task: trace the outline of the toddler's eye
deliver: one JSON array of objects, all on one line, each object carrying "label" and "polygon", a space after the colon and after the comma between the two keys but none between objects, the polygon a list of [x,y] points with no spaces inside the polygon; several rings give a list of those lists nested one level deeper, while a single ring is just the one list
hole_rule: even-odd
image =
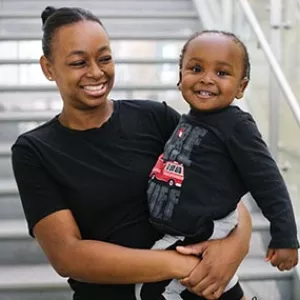
[{"label": "toddler's eye", "polygon": [[225,76],[229,75],[229,73],[225,71],[219,71],[218,70],[217,75],[222,77]]},{"label": "toddler's eye", "polygon": [[202,68],[199,66],[194,66],[192,69],[192,71],[198,73],[202,71]]}]

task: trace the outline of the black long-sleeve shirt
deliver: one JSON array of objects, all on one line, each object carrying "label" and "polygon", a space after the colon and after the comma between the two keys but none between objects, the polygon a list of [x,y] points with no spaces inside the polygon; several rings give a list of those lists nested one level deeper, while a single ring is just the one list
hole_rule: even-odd
[{"label": "black long-sleeve shirt", "polygon": [[271,156],[251,115],[234,106],[231,106],[215,112],[204,113],[192,109],[189,114],[183,116],[173,134],[165,146],[163,156],[157,163],[150,175],[150,182],[148,190],[148,200],[152,223],[160,229],[171,234],[177,234],[193,238],[210,236],[207,232],[212,230],[212,221],[224,217],[235,209],[242,196],[250,191],[265,217],[270,221],[270,229],[272,238],[269,247],[274,248],[299,248],[295,218],[288,191],[275,161]]}]

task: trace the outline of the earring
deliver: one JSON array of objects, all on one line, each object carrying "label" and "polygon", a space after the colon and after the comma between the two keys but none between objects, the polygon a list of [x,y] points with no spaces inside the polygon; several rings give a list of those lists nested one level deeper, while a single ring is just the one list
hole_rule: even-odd
[{"label": "earring", "polygon": [[52,77],[49,76],[48,78],[47,76],[48,80],[52,80]]}]

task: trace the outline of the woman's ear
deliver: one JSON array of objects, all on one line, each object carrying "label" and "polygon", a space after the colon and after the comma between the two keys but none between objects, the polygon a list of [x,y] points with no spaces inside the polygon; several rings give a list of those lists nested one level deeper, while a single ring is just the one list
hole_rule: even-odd
[{"label": "woman's ear", "polygon": [[54,80],[53,72],[52,67],[52,63],[48,60],[50,59],[46,58],[43,54],[40,59],[40,65],[44,74],[47,79],[51,81]]},{"label": "woman's ear", "polygon": [[245,90],[248,85],[249,82],[249,78],[245,77],[241,80],[240,84],[236,97],[236,99],[241,99],[243,97],[244,93]]}]

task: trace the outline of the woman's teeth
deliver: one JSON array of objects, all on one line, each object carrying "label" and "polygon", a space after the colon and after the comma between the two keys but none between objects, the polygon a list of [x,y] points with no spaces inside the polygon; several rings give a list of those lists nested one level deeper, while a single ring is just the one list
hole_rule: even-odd
[{"label": "woman's teeth", "polygon": [[84,89],[91,91],[99,91],[103,89],[104,85],[105,84],[100,84],[102,85],[94,86],[84,86]]}]

